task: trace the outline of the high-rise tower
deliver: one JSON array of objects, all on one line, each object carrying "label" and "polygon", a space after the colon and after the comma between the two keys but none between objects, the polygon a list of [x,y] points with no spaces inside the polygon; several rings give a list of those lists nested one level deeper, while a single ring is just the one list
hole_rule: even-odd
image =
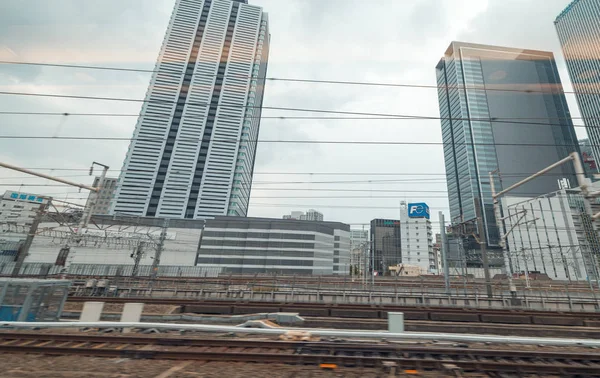
[{"label": "high-rise tower", "polygon": [[[489,173],[498,169],[502,179],[494,180],[496,191],[502,190],[580,149],[578,144],[553,54],[549,52],[452,42],[445,54],[436,67],[440,111],[450,210],[453,224],[476,219],[476,201],[481,207],[488,245],[498,245],[498,233],[492,203]],[[576,182],[572,166],[563,165],[511,192],[512,196],[534,197],[558,190],[558,180],[567,179],[575,187]]]},{"label": "high-rise tower", "polygon": [[566,61],[568,70],[576,95],[577,100],[589,138],[594,157],[600,157],[600,13],[600,2],[596,0],[575,0],[555,19],[555,24]]},{"label": "high-rise tower", "polygon": [[258,6],[249,5],[246,0],[177,0],[150,84],[121,173],[111,213],[174,218],[209,218],[220,215],[247,216],[268,59],[270,38],[267,14]]}]

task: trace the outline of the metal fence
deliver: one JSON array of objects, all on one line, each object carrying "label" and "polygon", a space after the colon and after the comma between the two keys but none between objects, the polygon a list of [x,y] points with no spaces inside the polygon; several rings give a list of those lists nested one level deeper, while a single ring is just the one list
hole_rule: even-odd
[{"label": "metal fence", "polygon": [[[82,264],[72,264],[66,274],[70,275],[87,276],[131,276],[135,265]],[[217,277],[222,270],[217,267],[183,266],[158,266],[158,277]],[[19,274],[21,276],[43,276],[56,275],[62,273],[63,267],[48,263],[24,263]],[[13,261],[4,261],[0,260],[0,275],[4,276],[11,275],[15,265]],[[136,276],[143,277],[149,277],[152,271],[152,265],[140,265]]]}]

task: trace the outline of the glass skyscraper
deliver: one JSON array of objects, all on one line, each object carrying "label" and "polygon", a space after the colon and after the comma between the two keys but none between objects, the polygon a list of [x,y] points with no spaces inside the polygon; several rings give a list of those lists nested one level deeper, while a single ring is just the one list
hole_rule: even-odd
[{"label": "glass skyscraper", "polygon": [[143,216],[200,219],[223,215],[247,216],[268,60],[270,38],[267,15],[261,7],[249,5],[247,0],[176,0],[174,9],[151,81],[120,176],[111,212]]},{"label": "glass skyscraper", "polygon": [[567,65],[568,70],[576,95],[577,100],[590,141],[594,157],[600,157],[600,0],[575,0],[555,19],[555,24]]},{"label": "glass skyscraper", "polygon": [[[494,180],[497,192],[509,186],[561,159],[579,148],[553,55],[549,52],[452,42],[436,67],[437,82],[450,210],[453,224],[476,219],[476,200],[481,205],[488,244],[493,247],[498,244],[498,231],[494,215],[490,187],[489,172],[498,170],[502,178]],[[566,164],[510,193],[514,196],[534,197],[557,190],[559,180],[565,178],[575,185],[574,169]]]}]

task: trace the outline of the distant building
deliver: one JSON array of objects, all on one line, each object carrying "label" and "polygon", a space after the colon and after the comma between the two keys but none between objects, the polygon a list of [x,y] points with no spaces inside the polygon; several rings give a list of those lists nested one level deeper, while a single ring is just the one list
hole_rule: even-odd
[{"label": "distant building", "polygon": [[[382,219],[375,219],[371,221],[370,229],[374,266],[374,270],[380,274],[385,274],[390,266],[402,263],[400,226],[400,220]],[[368,266],[371,266],[370,261]]]},{"label": "distant building", "polygon": [[[600,6],[598,0],[575,0],[570,3],[556,19],[554,23],[557,31],[571,81],[587,133],[592,142],[590,147],[594,151],[590,155],[594,157],[600,156],[600,52],[598,45],[600,38]],[[596,172],[598,167],[594,166]]]},{"label": "distant building", "polygon": [[173,0],[174,7],[131,142],[126,155],[112,207],[111,213],[174,219],[209,219],[215,216],[247,216],[263,102],[270,42],[268,15],[260,6],[249,4],[247,0]]},{"label": "distant building", "polygon": [[23,193],[15,191],[6,191],[2,197],[0,197],[0,224],[31,225],[39,210],[41,205],[47,203],[48,197],[39,196],[34,194]]},{"label": "distant building", "polygon": [[595,160],[594,150],[591,141],[587,138],[579,141],[582,157],[582,161],[586,172],[586,176],[591,178],[593,174],[598,172],[597,164]]},{"label": "distant building", "polygon": [[369,230],[361,229],[352,229],[351,227],[350,234],[350,241],[352,248],[358,248],[364,245],[368,244],[369,232]]},{"label": "distant building", "polygon": [[418,266],[425,272],[436,272],[436,259],[433,249],[433,242],[432,227],[429,212],[429,207],[424,203],[407,203],[403,201],[400,206],[401,216],[401,245],[402,263],[410,265]]},{"label": "distant building", "polygon": [[[109,214],[111,205],[116,189],[118,178],[105,178],[100,189],[99,193],[91,192],[89,195],[86,206],[92,206],[92,214],[97,215],[105,215]],[[97,187],[99,183],[100,177],[96,177],[92,186]]]},{"label": "distant building", "polygon": [[217,217],[206,221],[198,252],[197,265],[208,268],[219,269],[222,274],[270,274],[329,275],[333,274],[348,275],[350,268],[350,226],[342,223],[293,220],[283,220],[263,218],[229,217]]},{"label": "distant building", "polygon": [[309,209],[306,213],[299,211],[292,211],[291,214],[283,216],[283,219],[293,219],[297,220],[316,221],[322,222],[324,218],[323,214],[313,209]]},{"label": "distant building", "polygon": [[[103,275],[130,275],[134,264],[133,252],[140,243],[144,243],[143,252],[140,259],[140,274],[148,276],[156,254],[158,241],[163,230],[164,220],[153,217],[137,217],[114,215],[93,215],[87,228],[79,236],[82,242],[73,247],[66,255],[61,256],[61,250],[68,242],[71,235],[71,228],[77,225],[78,221],[66,225],[60,216],[60,223],[50,218],[45,219],[40,225],[25,262],[35,264],[45,263],[53,265],[61,260],[65,261],[71,253],[75,253],[72,262],[72,273]],[[160,276],[177,276],[181,270],[197,271],[198,277],[211,272],[194,267],[200,238],[204,224],[204,220],[171,219],[165,234],[165,239],[158,269]]]},{"label": "distant building", "polygon": [[[507,241],[512,273],[545,274],[552,279],[582,281],[598,276],[598,261],[600,249],[600,239],[593,228],[591,217],[585,210],[582,194],[579,189],[563,189],[556,192],[534,198],[512,197],[508,196],[503,198],[503,213],[506,218],[506,229],[513,229],[507,236]],[[598,205],[594,205],[596,213]]]},{"label": "distant building", "polygon": [[32,194],[13,191],[6,191],[0,199],[0,261],[12,261],[17,254],[19,248],[27,237],[30,228],[42,205],[48,202],[48,198]]},{"label": "distant building", "polygon": [[[476,201],[480,205],[488,246],[498,246],[499,235],[492,203],[489,173],[498,170],[502,176],[502,181],[496,178],[494,182],[497,191],[507,188],[528,175],[536,172],[564,158],[573,152],[579,152],[579,147],[553,53],[549,52],[457,42],[452,42],[436,67],[440,112],[451,220],[453,224],[476,220]],[[558,179],[566,179],[575,187],[576,181],[572,165],[562,165],[512,191],[513,196],[538,196],[559,189]],[[505,91],[508,89],[523,89],[523,91]]]}]

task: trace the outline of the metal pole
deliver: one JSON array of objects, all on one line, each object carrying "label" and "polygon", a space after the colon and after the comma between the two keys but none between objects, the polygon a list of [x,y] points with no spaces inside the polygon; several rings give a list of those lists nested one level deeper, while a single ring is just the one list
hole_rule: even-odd
[{"label": "metal pole", "polygon": [[374,243],[373,239],[370,243],[371,264],[371,270],[370,268],[371,278],[371,287],[373,290],[374,285],[374,281],[375,265],[374,267],[375,257]]},{"label": "metal pole", "polygon": [[158,267],[160,263],[160,259],[164,248],[164,243],[166,239],[167,231],[169,224],[169,219],[165,217],[163,224],[158,244],[152,265],[151,274],[151,279],[156,279],[158,272]]},{"label": "metal pole", "polygon": [[445,221],[443,212],[439,211],[440,232],[441,236],[441,249],[443,266],[444,272],[445,290],[447,295],[450,295],[450,279],[448,259],[448,247],[447,242],[448,244],[445,226]]},{"label": "metal pole", "polygon": [[144,242],[140,241],[135,251],[133,256],[134,258],[134,265],[131,276],[133,277],[137,276],[139,269],[140,262],[143,255]]},{"label": "metal pole", "polygon": [[483,218],[480,199],[476,197],[475,206],[477,221],[477,225],[479,237],[479,243],[481,251],[482,256],[482,260],[485,280],[486,290],[488,298],[493,298],[493,292],[491,282],[489,267],[489,263],[487,253],[487,244],[485,232],[483,222]]},{"label": "metal pole", "polygon": [[[563,165],[563,164],[572,160],[576,160],[574,156],[576,156],[578,160],[578,153],[571,153],[569,156],[551,165],[528,177],[514,184],[508,188],[501,191],[494,196],[498,197],[536,178],[546,173],[559,166]],[[584,181],[580,181],[581,179],[580,175],[576,167],[576,176],[581,187],[582,182],[585,182],[585,172],[583,172],[583,179]],[[489,174],[492,175],[493,171]]]},{"label": "metal pole", "polygon": [[[93,187],[91,198],[86,205],[84,209],[75,235],[71,234],[66,244],[65,248],[69,248],[74,238],[82,234],[84,228],[86,228],[91,218],[95,205],[98,194],[101,191],[104,180],[109,169],[106,165],[95,162],[93,162],[90,171],[90,175],[92,175],[94,165],[98,165],[103,167],[103,171],[96,187]],[[67,257],[63,271],[66,274],[74,261],[76,250],[71,249]]]},{"label": "metal pole", "polygon": [[0,162],[0,167],[2,167],[13,170],[36,176],[58,182],[88,190],[95,192],[97,192],[98,188],[82,184],[80,184],[59,178],[40,173],[36,172],[23,168],[18,167],[7,163]]},{"label": "metal pole", "polygon": [[507,276],[509,287],[510,292],[512,297],[516,297],[516,288],[513,281],[511,263],[510,265],[509,253],[506,247],[505,237],[504,230],[504,220],[501,216],[499,202],[498,198],[499,194],[496,194],[495,187],[494,174],[497,170],[489,173],[490,181],[490,185],[492,196],[494,213],[498,229],[499,241],[500,246],[502,250],[505,271]]},{"label": "metal pole", "polygon": [[87,227],[95,209],[98,198],[100,192],[103,187],[104,183],[109,167],[105,165],[95,162],[94,161],[90,170],[90,176],[93,172],[93,166],[94,164],[102,166],[103,170],[96,186],[96,190],[90,194],[90,202],[84,209],[84,215],[82,218],[82,222],[80,228],[84,228]]},{"label": "metal pole", "polygon": [[49,206],[51,199],[48,199],[46,204],[41,204],[33,221],[31,225],[25,241],[23,245],[19,248],[16,260],[16,263],[14,267],[11,275],[14,277],[18,276],[25,260],[28,254],[39,225],[43,217]]}]

